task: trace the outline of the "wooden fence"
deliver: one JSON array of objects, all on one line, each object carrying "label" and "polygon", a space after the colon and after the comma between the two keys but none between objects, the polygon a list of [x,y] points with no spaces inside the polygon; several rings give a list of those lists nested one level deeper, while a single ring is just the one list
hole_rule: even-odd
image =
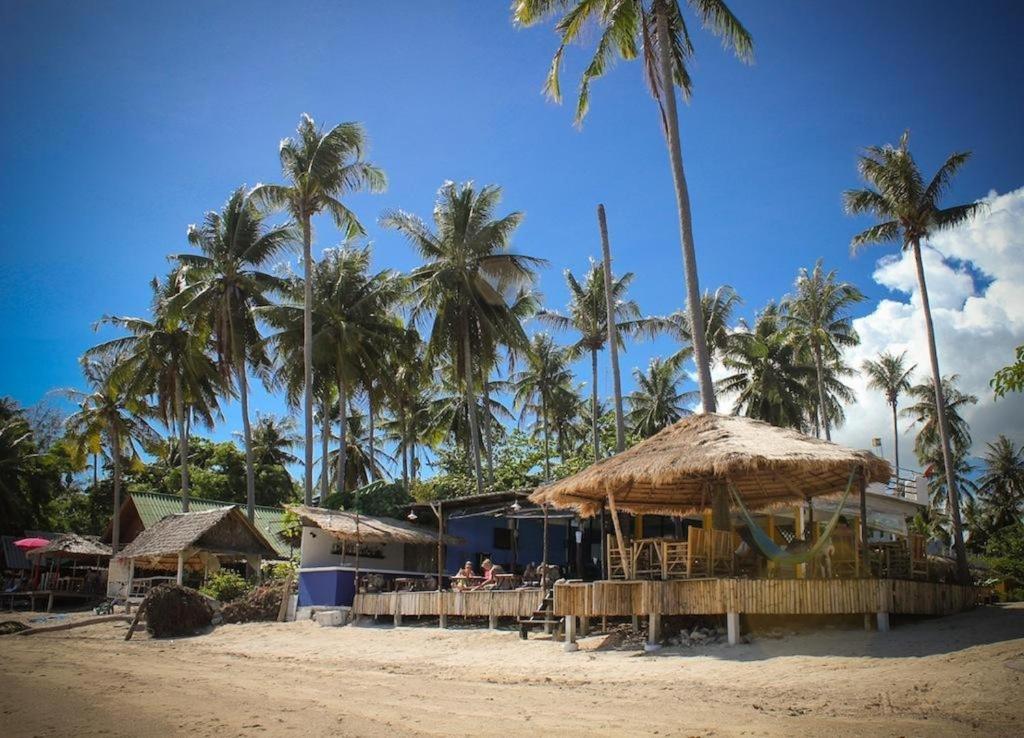
[{"label": "wooden fence", "polygon": [[398,615],[411,617],[448,615],[460,617],[528,617],[540,606],[542,599],[541,589],[521,589],[517,590],[462,592],[453,591],[435,592],[398,592],[363,594],[356,595],[352,611],[359,615],[388,616]]},{"label": "wooden fence", "polygon": [[941,583],[880,579],[832,579],[828,580],[768,579],[757,580],[716,578],[710,579],[655,581],[603,581],[588,583],[560,583],[555,586],[554,611],[557,616],[624,616],[656,614],[667,615],[706,615],[736,612],[759,614],[851,614],[884,612],[902,614],[944,615],[972,608],[980,595],[979,588]]}]

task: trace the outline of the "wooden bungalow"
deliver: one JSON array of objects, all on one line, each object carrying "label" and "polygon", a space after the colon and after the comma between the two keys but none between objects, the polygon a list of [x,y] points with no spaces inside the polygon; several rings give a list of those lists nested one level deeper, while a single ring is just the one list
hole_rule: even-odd
[{"label": "wooden bungalow", "polygon": [[116,556],[115,560],[128,563],[128,580],[124,592],[129,598],[142,594],[139,585],[150,584],[135,581],[136,566],[152,571],[175,572],[175,580],[181,585],[186,570],[193,572],[217,571],[222,563],[243,561],[258,570],[260,558],[276,558],[276,551],[266,537],[236,505],[211,510],[172,514],[163,518],[142,532]]},{"label": "wooden bungalow", "polygon": [[[592,617],[650,617],[649,638],[657,640],[663,615],[726,615],[731,643],[739,640],[739,614],[798,615],[859,614],[877,616],[879,629],[888,629],[890,613],[943,614],[974,606],[976,588],[931,580],[920,540],[888,541],[882,549],[869,536],[869,486],[882,490],[892,474],[888,463],[867,451],[851,449],[751,419],[707,413],[688,417],[620,454],[600,461],[572,476],[538,488],[529,500],[553,509],[573,511],[584,519],[608,515],[614,532],[605,539],[605,577],[598,582],[566,581],[554,585],[549,606],[554,615],[564,618],[570,638]],[[362,597],[357,610],[379,615],[390,607],[398,617],[408,609],[429,612],[414,596],[393,596],[388,601]],[[797,520],[791,526],[797,535],[787,540],[765,525],[774,515],[813,509],[816,501],[824,521]],[[679,524],[655,537],[642,535],[643,525],[631,525],[632,537],[620,518],[624,516],[668,516]],[[891,565],[899,552],[909,561],[906,571]],[[852,529],[844,517],[854,511]]]}]

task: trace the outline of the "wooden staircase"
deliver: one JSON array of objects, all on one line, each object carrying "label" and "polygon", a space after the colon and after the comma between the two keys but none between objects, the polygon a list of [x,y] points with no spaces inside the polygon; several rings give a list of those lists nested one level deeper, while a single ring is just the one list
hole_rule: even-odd
[{"label": "wooden staircase", "polygon": [[560,624],[560,619],[553,614],[553,587],[549,586],[544,589],[544,597],[539,607],[527,618],[519,618],[520,638],[526,640],[530,629],[540,626],[549,631],[556,630]]}]

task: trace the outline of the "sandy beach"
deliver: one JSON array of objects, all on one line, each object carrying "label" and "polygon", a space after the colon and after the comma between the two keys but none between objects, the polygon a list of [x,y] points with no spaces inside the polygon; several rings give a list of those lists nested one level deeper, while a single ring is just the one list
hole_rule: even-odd
[{"label": "sandy beach", "polygon": [[396,629],[383,623],[328,629],[309,622],[222,626],[206,636],[169,640],[149,639],[144,632],[124,642],[125,624],[102,624],[64,632],[0,638],[1,714],[7,736],[94,735],[410,735],[574,735],[791,736],[797,735],[862,736],[1020,735],[1024,724],[1024,607],[990,607],[947,618],[907,623],[884,635],[852,629],[826,629],[733,647],[668,648],[647,657],[638,651],[595,650],[602,637],[582,639],[579,653],[565,653],[561,645],[539,636],[523,643],[514,631],[456,627],[444,631],[422,624]]}]

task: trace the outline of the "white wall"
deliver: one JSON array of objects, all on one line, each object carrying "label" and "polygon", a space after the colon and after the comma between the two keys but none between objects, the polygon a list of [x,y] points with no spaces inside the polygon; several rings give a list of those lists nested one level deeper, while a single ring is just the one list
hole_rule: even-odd
[{"label": "white wall", "polygon": [[108,567],[107,592],[107,598],[119,597],[128,593],[123,590],[127,585],[129,578],[129,563],[127,559],[115,559],[111,558]]},{"label": "white wall", "polygon": [[[338,540],[324,530],[304,525],[301,544],[301,568],[348,566],[355,566],[354,552],[347,552],[345,557],[331,552]],[[404,570],[404,544],[396,543],[383,544],[384,558],[369,558],[361,555],[359,562],[360,570],[385,570],[400,571]]]}]

